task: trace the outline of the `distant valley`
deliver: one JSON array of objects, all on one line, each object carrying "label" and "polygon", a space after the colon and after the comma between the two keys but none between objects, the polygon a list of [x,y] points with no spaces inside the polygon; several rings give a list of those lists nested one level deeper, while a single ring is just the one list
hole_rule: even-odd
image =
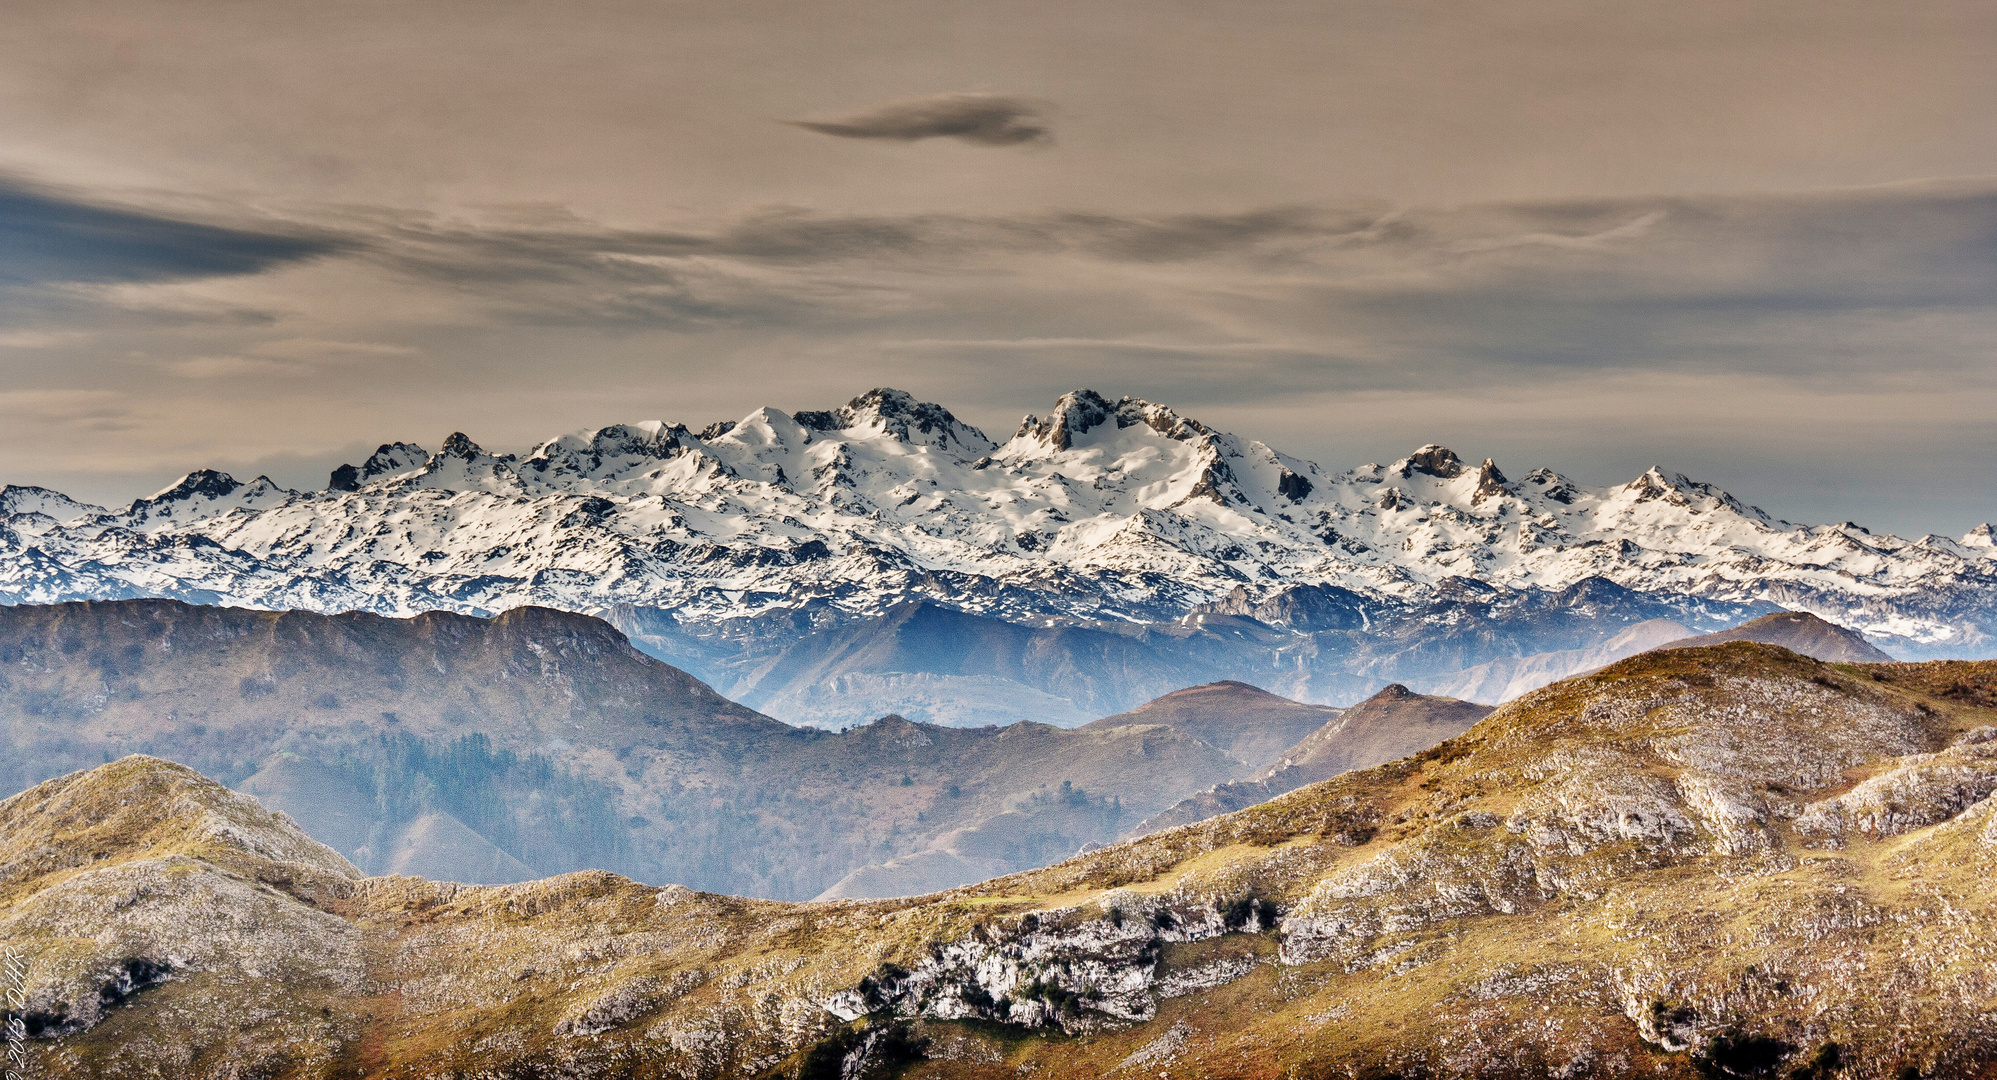
[{"label": "distant valley", "polygon": [[1249,775],[1341,715],[1337,709],[1298,704],[1237,683],[1172,694],[1146,710],[1069,731],[1034,723],[966,731],[887,718],[840,733],[791,727],[728,701],[694,678],[634,650],[614,628],[590,617],[526,607],[489,619],[438,613],[406,619],[189,606],[175,601],[119,601],[0,608],[0,718],[11,741],[9,791],[137,751],[189,764],[286,812],[367,871],[503,882],[592,867],[722,892],[804,900],[825,891],[894,895],[949,887],[1059,860],[1086,845],[1108,843],[1196,792]]},{"label": "distant valley", "polygon": [[[1235,681],[1174,690],[1138,709],[1065,730],[1034,722],[961,730],[888,716],[838,733],[790,726],[729,701],[687,674],[635,650],[615,628],[587,616],[523,607],[489,619],[438,613],[406,619],[204,607],[157,599],[0,608],[0,720],[9,736],[7,791],[137,751],[185,763],[284,811],[367,872],[504,883],[595,866],[643,880],[777,899],[906,895],[953,887],[1057,861],[1085,848],[1243,808],[1306,784],[1420,751],[1464,731],[1491,707],[1389,687],[1349,710],[1299,703]],[[1777,642],[1837,659],[1866,658],[1863,638],[1805,615],[1772,615],[1721,636]]]}]

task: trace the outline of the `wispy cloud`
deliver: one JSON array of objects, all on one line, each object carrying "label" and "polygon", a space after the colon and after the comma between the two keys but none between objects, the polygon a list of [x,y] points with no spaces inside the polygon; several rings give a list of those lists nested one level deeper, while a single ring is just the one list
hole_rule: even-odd
[{"label": "wispy cloud", "polygon": [[358,367],[405,359],[419,354],[420,350],[407,346],[380,343],[291,338],[251,344],[234,353],[177,358],[164,362],[165,369],[182,378],[206,379],[257,377],[307,378],[331,369],[351,370]]},{"label": "wispy cloud", "polygon": [[32,185],[0,175],[0,285],[136,282],[251,274],[282,264],[331,253],[339,248],[337,240],[299,230],[263,230],[207,224],[139,210],[95,203],[64,192]]},{"label": "wispy cloud", "polygon": [[21,390],[0,390],[0,416],[16,429],[41,433],[69,431],[124,431],[136,426],[136,411],[133,403],[127,396],[111,390],[69,389],[25,389]]},{"label": "wispy cloud", "polygon": [[1051,141],[1051,130],[1042,122],[1039,108],[1022,98],[980,93],[949,93],[889,103],[839,119],[818,121],[784,121],[796,127],[835,137],[909,142],[944,137],[984,146],[1001,147]]}]

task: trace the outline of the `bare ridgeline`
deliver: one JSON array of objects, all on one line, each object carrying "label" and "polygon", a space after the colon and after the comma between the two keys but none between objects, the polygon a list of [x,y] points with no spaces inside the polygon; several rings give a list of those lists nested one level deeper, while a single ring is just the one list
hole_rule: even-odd
[{"label": "bare ridgeline", "polygon": [[[204,474],[117,511],[33,489],[0,488],[0,699],[10,743],[0,814],[0,933],[8,947],[6,1028],[30,1075],[84,1078],[1003,1077],[1997,1078],[1997,665],[1987,655],[1997,571],[1990,530],[1916,541],[1780,522],[1713,489],[1661,473],[1590,493],[1543,469],[1515,482],[1439,448],[1336,476],[1146,403],[1072,394],[1001,447],[934,406],[881,390],[828,413],[759,413],[700,431],[650,424],[558,439],[519,460],[456,439],[435,455],[395,443],[314,493]],[[1837,613],[1864,634],[1776,604]]]}]

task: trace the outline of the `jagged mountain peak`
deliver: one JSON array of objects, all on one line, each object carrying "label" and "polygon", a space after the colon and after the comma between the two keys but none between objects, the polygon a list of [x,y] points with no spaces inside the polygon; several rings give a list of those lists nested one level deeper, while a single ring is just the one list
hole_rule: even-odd
[{"label": "jagged mountain peak", "polygon": [[399,441],[381,444],[360,466],[344,464],[332,471],[327,489],[334,491],[357,491],[363,485],[383,476],[391,477],[420,469],[430,460],[431,454],[419,445]]},{"label": "jagged mountain peak", "polygon": [[860,429],[882,432],[904,442],[923,442],[947,448],[956,447],[973,454],[986,454],[996,446],[982,431],[961,421],[941,405],[920,401],[907,391],[881,387],[856,397],[839,409],[824,411],[803,411],[793,414],[793,419],[807,428],[822,432],[845,432]]},{"label": "jagged mountain peak", "polygon": [[1582,494],[1581,489],[1569,479],[1550,468],[1540,466],[1524,476],[1523,482],[1531,486],[1538,496],[1564,506],[1572,505]]},{"label": "jagged mountain peak", "polygon": [[1437,444],[1427,444],[1397,464],[1394,471],[1404,478],[1418,473],[1441,479],[1454,479],[1464,472],[1462,461],[1454,451]]},{"label": "jagged mountain peak", "polygon": [[439,456],[454,457],[470,460],[486,455],[483,449],[462,432],[454,432],[444,440],[439,452]]},{"label": "jagged mountain peak", "polygon": [[[697,620],[828,605],[841,612],[877,612],[918,597],[1014,619],[1174,621],[1244,589],[1226,609],[1288,626],[1330,624],[1364,631],[1368,600],[1500,603],[1518,589],[1560,590],[1594,577],[1636,590],[1809,608],[1903,640],[1976,643],[1997,635],[1997,550],[1988,532],[1926,544],[1849,529],[1803,529],[1775,520],[1717,488],[1656,468],[1619,487],[1588,489],[1542,467],[1513,482],[1489,456],[1472,468],[1452,449],[1432,443],[1396,463],[1335,474],[1142,399],[1074,389],[1000,448],[942,407],[884,386],[824,412],[766,409],[698,432],[664,421],[613,425],[547,440],[524,459],[488,453],[458,432],[436,454],[399,442],[333,474],[329,492],[300,495],[204,471],[122,513],[93,513],[66,502],[30,520],[27,495],[11,495],[0,545],[0,596],[42,600],[166,594],[252,605],[405,613],[432,608],[488,613],[530,602],[590,611],[624,603],[675,610]],[[1321,611],[1269,601],[1297,585],[1326,590]]]},{"label": "jagged mountain peak", "polygon": [[1056,451],[1068,450],[1073,446],[1075,438],[1116,417],[1118,407],[1093,390],[1082,388],[1062,395],[1056,402],[1052,412],[1045,420],[1030,413],[1023,419],[1014,436],[1014,441],[1029,440],[1043,444],[1049,449]]},{"label": "jagged mountain peak", "polygon": [[[514,469],[515,454],[490,454],[463,432],[454,432],[446,438],[437,452],[429,455],[412,469],[403,467],[411,452],[420,453],[420,447],[398,443],[377,453],[369,462],[385,478],[377,486],[384,492],[425,489],[523,494],[525,489]],[[357,486],[366,482],[356,475]]]},{"label": "jagged mountain peak", "polygon": [[1681,474],[1665,472],[1661,467],[1655,465],[1624,486],[1624,490],[1632,493],[1638,502],[1656,499],[1684,498],[1689,489],[1695,489],[1705,486],[1696,484]]},{"label": "jagged mountain peak", "polygon": [[[1003,454],[1018,461],[1098,445],[1121,439],[1119,432],[1140,427],[1161,438],[1187,444],[1197,449],[1210,448],[1216,439],[1235,440],[1167,406],[1128,396],[1113,401],[1085,387],[1062,395],[1045,419],[1029,413],[1023,420]],[[1277,456],[1258,444],[1248,444],[1261,450],[1273,463]]]},{"label": "jagged mountain peak", "polygon": [[199,498],[215,499],[224,497],[245,486],[226,473],[209,469],[199,469],[187,474],[168,487],[138,502],[150,504],[176,502]]},{"label": "jagged mountain peak", "polygon": [[1486,457],[1477,471],[1477,481],[1473,501],[1478,502],[1504,495],[1514,494],[1507,481],[1492,458]]},{"label": "jagged mountain peak", "polygon": [[1683,510],[1695,516],[1722,511],[1769,526],[1785,530],[1795,528],[1790,523],[1779,521],[1759,508],[1743,503],[1727,492],[1710,484],[1693,480],[1679,473],[1668,472],[1657,466],[1653,466],[1640,476],[1617,490],[1616,495],[1623,503],[1632,508],[1645,504],[1662,504]]},{"label": "jagged mountain peak", "polygon": [[114,518],[122,524],[154,531],[169,530],[243,510],[258,511],[282,504],[296,494],[261,475],[246,485],[223,472],[203,468],[188,474],[153,496],[136,500],[119,515],[95,515],[92,520]]},{"label": "jagged mountain peak", "polygon": [[104,512],[103,508],[81,502],[59,492],[37,485],[0,485],[0,517],[31,513],[42,515],[58,523],[66,523],[89,514]]},{"label": "jagged mountain peak", "polygon": [[669,459],[685,451],[690,434],[684,426],[657,421],[648,421],[586,430],[548,440],[535,449],[522,463],[522,468],[541,473],[567,473],[579,476],[595,476],[618,467]]}]

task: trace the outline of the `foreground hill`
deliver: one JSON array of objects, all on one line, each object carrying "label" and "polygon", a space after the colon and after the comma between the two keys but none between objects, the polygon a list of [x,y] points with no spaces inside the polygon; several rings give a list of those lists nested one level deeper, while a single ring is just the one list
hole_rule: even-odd
[{"label": "foreground hill", "polygon": [[[592,867],[748,895],[809,899],[861,868],[944,848],[968,854],[950,873],[872,886],[899,895],[1045,864],[1120,835],[1141,819],[1211,785],[1242,777],[1274,757],[1232,757],[1218,721],[1198,727],[1220,747],[1168,726],[1071,732],[1038,723],[960,731],[889,718],[841,733],[794,728],[729,701],[686,673],[635,651],[618,631],[597,619],[539,608],[516,608],[490,620],[439,612],[399,620],[366,614],[281,613],[140,600],[0,608],[0,719],[13,745],[0,765],[7,792],[137,751],[183,762],[283,810],[365,870],[494,883]],[[1268,698],[1277,709],[1314,717],[1329,711]]]},{"label": "foreground hill", "polygon": [[[1615,487],[1587,488],[1545,467],[1518,475],[1430,444],[1389,463],[1330,470],[1146,401],[1075,390],[1000,441],[901,391],[877,388],[834,410],[758,411],[699,428],[664,422],[621,424],[550,439],[524,456],[490,453],[459,432],[433,450],[397,441],[334,473],[324,490],[296,491],[203,469],[127,507],[91,507],[39,488],[0,487],[0,599],[18,604],[154,596],[267,608],[408,615],[434,609],[481,615],[527,605],[615,615],[637,643],[737,700],[789,721],[829,715],[835,727],[891,711],[926,721],[1041,719],[1076,724],[1192,683],[1241,678],[1294,698],[1349,703],[1391,680],[1409,683],[1512,657],[1594,646],[1634,622],[1663,617],[1703,633],[1782,607],[1831,614],[1907,658],[1986,656],[1997,639],[1997,551],[1989,525],[1957,538],[1878,535],[1852,523],[1801,525],[1780,520],[1714,487],[1656,468]],[[910,640],[872,622],[899,607],[928,604],[964,613],[953,641]],[[1592,581],[1614,585],[1624,597],[1577,636],[1561,614],[1570,590]],[[1067,637],[1007,632],[1001,627],[1091,631]],[[984,663],[983,641],[1005,645]]]},{"label": "foreground hill", "polygon": [[1997,664],[1831,665],[1756,643],[1650,653],[1529,695],[1433,750],[1296,791],[1256,808],[1136,840],[1052,867],[916,900],[778,904],[654,888],[596,872],[497,888],[361,877],[287,824],[181,767],[138,757],[53,781],[0,804],[0,933],[32,959],[25,1010],[36,1067],[52,1077],[188,1076],[947,1077],[1146,1075],[1229,1077],[1989,1077],[1997,1074],[1996,986],[1997,904],[1986,884],[1997,871]]}]

